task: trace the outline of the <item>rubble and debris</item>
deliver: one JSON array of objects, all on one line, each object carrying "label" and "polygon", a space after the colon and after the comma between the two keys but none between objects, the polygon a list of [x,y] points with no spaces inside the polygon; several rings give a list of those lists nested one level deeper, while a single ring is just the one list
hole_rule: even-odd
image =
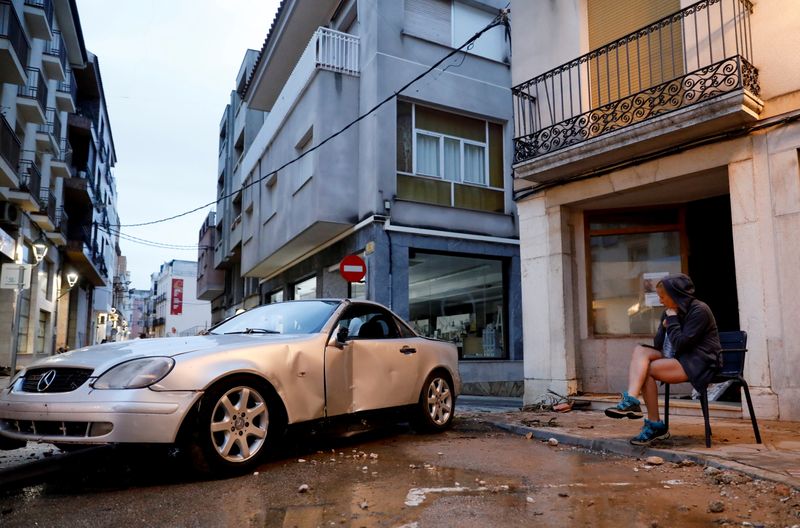
[{"label": "rubble and debris", "polygon": [[559,441],[555,438],[552,438],[552,437],[548,439],[547,443],[551,446],[557,446],[559,445]]},{"label": "rubble and debris", "polygon": [[725,510],[725,506],[723,502],[719,501],[713,501],[709,503],[708,510],[708,511],[712,513],[720,513],[724,511]]},{"label": "rubble and debris", "polygon": [[658,456],[651,456],[646,458],[647,465],[648,464],[649,464],[653,466],[658,466],[663,464],[664,463],[664,459]]},{"label": "rubble and debris", "polygon": [[306,493],[310,490],[310,486],[307,484],[301,484],[298,489],[298,493]]}]

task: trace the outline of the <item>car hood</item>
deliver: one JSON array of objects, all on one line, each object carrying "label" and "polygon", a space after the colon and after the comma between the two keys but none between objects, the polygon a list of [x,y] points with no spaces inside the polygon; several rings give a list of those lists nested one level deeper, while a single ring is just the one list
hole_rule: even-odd
[{"label": "car hood", "polygon": [[91,368],[98,374],[108,368],[128,360],[147,357],[174,357],[190,353],[216,353],[232,349],[256,346],[265,346],[292,341],[309,336],[251,334],[231,334],[229,335],[211,335],[187,337],[152,338],[110,343],[86,347],[50,357],[33,364],[27,368],[48,367],[68,367]]}]

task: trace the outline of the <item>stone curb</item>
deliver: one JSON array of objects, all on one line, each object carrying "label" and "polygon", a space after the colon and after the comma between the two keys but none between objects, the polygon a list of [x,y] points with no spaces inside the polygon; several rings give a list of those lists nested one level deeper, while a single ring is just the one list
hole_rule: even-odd
[{"label": "stone curb", "polygon": [[791,488],[800,489],[796,480],[782,474],[767,470],[712,456],[706,456],[695,453],[633,445],[624,440],[603,438],[586,438],[578,435],[557,431],[552,428],[535,428],[486,419],[486,422],[498,428],[523,436],[532,433],[534,438],[545,441],[551,438],[555,438],[561,443],[573,445],[597,452],[607,452],[619,455],[641,459],[651,456],[658,456],[669,462],[677,463],[683,460],[689,460],[701,466],[709,466],[724,470],[733,470],[754,478],[787,485]]}]

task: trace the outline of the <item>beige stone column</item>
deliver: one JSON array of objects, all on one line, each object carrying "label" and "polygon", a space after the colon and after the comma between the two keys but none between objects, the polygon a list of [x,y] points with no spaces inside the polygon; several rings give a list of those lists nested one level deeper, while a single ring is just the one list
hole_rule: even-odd
[{"label": "beige stone column", "polygon": [[520,221],[523,336],[524,360],[525,404],[541,401],[549,389],[563,395],[574,394],[577,389],[575,357],[574,314],[572,289],[573,283],[567,212],[559,206],[547,208],[545,196],[536,196],[518,203],[518,212]]},{"label": "beige stone column", "polygon": [[[753,136],[754,158],[728,164],[734,250],[740,326],[748,335],[748,347],[744,376],[750,386],[756,415],[759,419],[777,419],[779,415],[777,397],[772,389],[770,357],[770,335],[774,333],[775,311],[779,306],[769,299],[777,299],[778,287],[774,271],[776,266],[769,186],[769,161],[766,153],[765,136]],[[747,408],[743,398],[743,413],[747,415]]]}]

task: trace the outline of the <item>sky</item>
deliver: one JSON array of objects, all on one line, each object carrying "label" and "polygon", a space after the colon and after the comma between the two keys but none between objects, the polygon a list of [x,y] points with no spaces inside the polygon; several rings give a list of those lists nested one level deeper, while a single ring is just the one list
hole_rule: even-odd
[{"label": "sky", "polygon": [[[174,215],[215,200],[218,159],[219,124],[247,48],[260,50],[280,0],[77,0],[86,49],[98,57],[117,157],[115,173],[118,195],[118,210],[122,225],[144,222]],[[121,240],[120,245],[132,278],[131,288],[149,289],[151,273],[158,271],[160,264],[173,259],[197,260],[197,250],[160,249]],[[211,207],[179,219],[151,226],[121,228],[124,234],[148,240],[177,245],[196,245],[200,228]]]}]

